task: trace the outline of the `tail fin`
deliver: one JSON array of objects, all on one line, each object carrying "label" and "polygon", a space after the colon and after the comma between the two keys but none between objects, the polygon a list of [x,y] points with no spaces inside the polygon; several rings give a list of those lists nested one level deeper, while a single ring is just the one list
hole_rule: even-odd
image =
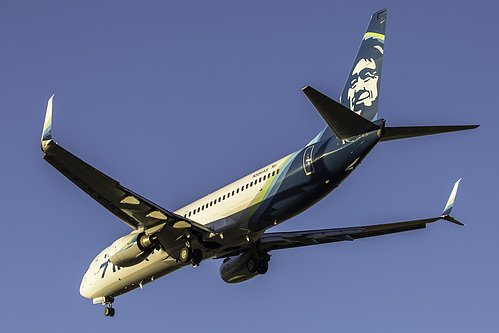
[{"label": "tail fin", "polygon": [[340,98],[340,103],[352,111],[371,121],[377,119],[381,72],[384,49],[385,33],[387,11],[386,8],[373,14],[370,21],[349,75]]}]

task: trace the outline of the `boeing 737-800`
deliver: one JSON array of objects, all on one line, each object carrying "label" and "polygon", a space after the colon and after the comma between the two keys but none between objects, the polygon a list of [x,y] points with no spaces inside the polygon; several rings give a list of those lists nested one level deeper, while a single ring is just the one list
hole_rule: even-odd
[{"label": "boeing 737-800", "polygon": [[388,127],[383,119],[378,119],[378,104],[387,12],[385,8],[371,17],[341,96],[339,103],[308,86],[302,91],[327,123],[326,128],[304,147],[200,199],[172,212],[128,189],[64,149],[52,140],[52,115],[53,95],[48,101],[41,143],[44,159],[94,199],[133,229],[131,233],[120,238],[100,252],[91,263],[82,280],[80,288],[81,295],[105,306],[105,316],[114,316],[115,310],[112,306],[114,298],[144,285],[187,265],[198,265],[206,259],[224,259],[220,269],[221,278],[228,283],[238,283],[267,272],[271,251],[275,250],[343,241],[425,228],[427,224],[442,219],[458,224],[462,224],[450,215],[459,181],[455,185],[442,215],[433,218],[376,225],[291,232],[267,232],[268,229],[285,221],[309,208],[341,184],[378,142],[476,128],[476,125],[456,126]]}]

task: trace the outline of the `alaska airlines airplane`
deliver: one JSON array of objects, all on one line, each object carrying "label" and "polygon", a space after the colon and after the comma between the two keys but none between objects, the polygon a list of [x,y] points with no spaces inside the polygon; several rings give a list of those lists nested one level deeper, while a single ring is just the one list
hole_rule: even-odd
[{"label": "alaska airlines airplane", "polygon": [[189,265],[197,266],[206,259],[223,259],[220,269],[220,276],[226,283],[238,283],[267,272],[270,258],[269,251],[357,239],[424,228],[427,224],[443,219],[460,225],[464,225],[450,216],[459,182],[457,181],[441,216],[425,219],[376,225],[289,232],[265,232],[270,228],[285,221],[309,208],[341,184],[378,142],[477,128],[479,125],[451,126],[386,127],[384,119],[378,119],[378,106],[381,70],[384,48],[387,11],[383,9],[372,16],[338,103],[307,85],[302,91],[327,123],[327,127],[303,148],[268,165],[200,199],[172,212],[130,190],[78,158],[52,140],[52,115],[53,95],[48,101],[41,143],[44,159],[81,189],[133,229],[131,233],[118,239],[95,257],[83,277],[80,288],[81,295],[105,306],[105,316],[114,316],[115,310],[112,306],[115,297],[140,287],[176,270]]}]

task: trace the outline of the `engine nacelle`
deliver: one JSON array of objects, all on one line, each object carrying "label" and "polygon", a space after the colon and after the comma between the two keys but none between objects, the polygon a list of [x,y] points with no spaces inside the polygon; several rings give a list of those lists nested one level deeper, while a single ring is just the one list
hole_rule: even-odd
[{"label": "engine nacelle", "polygon": [[[230,283],[239,283],[250,279],[263,272],[257,270],[258,261],[255,258],[254,253],[248,252],[235,257],[225,259],[222,264],[219,271],[221,277],[225,282]],[[269,265],[266,260],[263,265]]]},{"label": "engine nacelle", "polygon": [[125,236],[117,240],[111,245],[109,253],[110,259],[109,257],[110,262],[119,267],[127,267],[135,265],[143,261],[154,249],[156,242],[156,235],[147,235],[143,232],[138,234],[133,234]]}]

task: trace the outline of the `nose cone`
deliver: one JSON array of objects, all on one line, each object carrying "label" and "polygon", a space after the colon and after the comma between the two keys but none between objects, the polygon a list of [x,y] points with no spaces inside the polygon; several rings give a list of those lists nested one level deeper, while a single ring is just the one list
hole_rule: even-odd
[{"label": "nose cone", "polygon": [[86,272],[82,279],[80,286],[79,293],[80,291],[81,296],[91,299],[91,285],[90,281],[87,277],[88,274]]}]

